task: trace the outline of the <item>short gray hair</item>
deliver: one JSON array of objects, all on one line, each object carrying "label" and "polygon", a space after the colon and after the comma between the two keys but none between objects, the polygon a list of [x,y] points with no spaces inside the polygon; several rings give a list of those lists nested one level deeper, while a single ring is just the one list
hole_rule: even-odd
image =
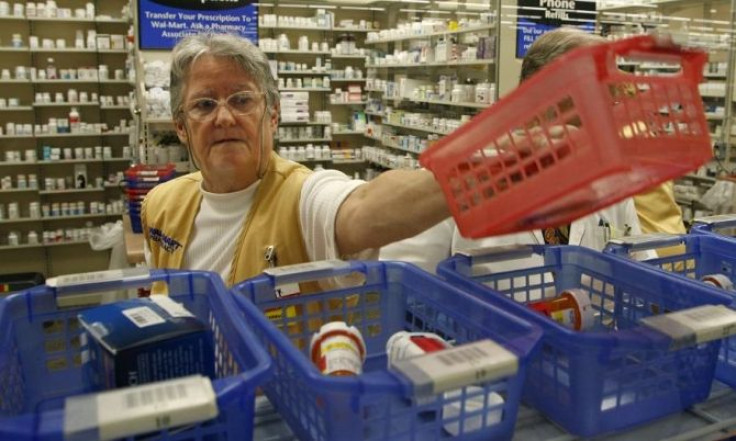
[{"label": "short gray hair", "polygon": [[603,37],[585,32],[576,28],[568,27],[563,27],[545,33],[538,38],[530,47],[522,62],[520,82],[525,81],[538,71],[558,57],[569,51],[578,47],[599,44],[606,41]]},{"label": "short gray hair", "polygon": [[187,36],[177,43],[173,50],[172,57],[170,79],[170,98],[172,113],[175,119],[180,117],[182,109],[184,88],[189,70],[194,62],[201,56],[208,55],[225,58],[235,61],[256,83],[260,90],[265,95],[267,108],[272,109],[279,99],[277,84],[272,75],[268,59],[260,49],[247,39],[238,36],[227,34],[210,34],[204,33]]}]

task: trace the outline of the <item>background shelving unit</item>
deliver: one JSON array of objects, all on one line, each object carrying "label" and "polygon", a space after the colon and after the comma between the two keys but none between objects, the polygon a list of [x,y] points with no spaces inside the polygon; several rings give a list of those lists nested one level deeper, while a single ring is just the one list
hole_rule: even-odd
[{"label": "background shelving unit", "polygon": [[[128,49],[78,49],[73,47],[76,31],[95,30],[97,34],[126,35],[132,23],[129,17],[120,17],[127,0],[98,0],[94,2],[97,18],[0,17],[0,41],[9,42],[13,34],[21,34],[24,48],[2,48],[0,69],[9,69],[13,78],[0,80],[0,99],[17,98],[20,105],[1,108],[0,121],[4,134],[0,139],[0,161],[6,161],[8,152],[18,152],[25,160],[25,151],[35,151],[35,160],[0,162],[0,176],[10,176],[14,186],[18,186],[18,175],[37,175],[37,187],[30,189],[0,192],[0,202],[3,206],[4,217],[0,224],[0,258],[3,262],[1,273],[40,272],[48,276],[72,272],[105,269],[109,262],[109,252],[97,252],[90,249],[88,241],[73,236],[65,238],[63,242],[43,243],[43,231],[74,229],[98,226],[120,217],[122,213],[90,213],[91,204],[104,205],[123,198],[119,185],[98,185],[98,177],[105,181],[127,168],[132,159],[123,158],[124,147],[133,145],[128,129],[112,133],[46,133],[7,135],[7,123],[16,123],[34,126],[46,124],[50,118],[66,118],[71,108],[76,107],[83,123],[105,123],[110,129],[131,118],[126,106],[101,106],[99,100],[90,99],[92,95],[128,96],[131,89],[128,80],[115,80],[113,74],[117,68],[127,72]],[[87,66],[96,70],[100,64],[108,66],[110,80],[84,79],[15,79],[17,66],[24,66],[29,77],[31,67],[39,71],[46,68],[48,57],[53,58],[58,75],[62,69],[75,69]],[[43,160],[44,147],[71,149],[109,146],[113,158]],[[86,214],[30,218],[29,207],[31,203],[54,205],[73,204],[84,203]],[[65,190],[47,189],[44,182],[48,177],[56,180],[74,176],[75,167],[86,167],[87,188],[77,189],[65,182]],[[36,102],[36,94],[48,92],[54,100],[56,93],[61,93],[67,101],[69,88],[89,94],[88,102]],[[55,40],[64,38],[67,47],[62,49],[28,48],[29,36]],[[84,9],[88,0],[65,0],[59,3],[59,8]],[[8,219],[8,205],[16,202],[20,210],[20,219]],[[27,238],[30,231],[36,232],[39,244],[27,244]],[[10,232],[18,234],[20,244],[11,246],[8,242]]]}]

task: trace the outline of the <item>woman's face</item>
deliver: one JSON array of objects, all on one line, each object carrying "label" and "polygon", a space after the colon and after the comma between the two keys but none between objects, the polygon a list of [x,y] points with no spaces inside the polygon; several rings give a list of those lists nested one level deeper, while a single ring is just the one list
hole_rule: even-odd
[{"label": "woman's face", "polygon": [[[189,146],[195,161],[202,173],[206,190],[214,192],[228,192],[245,188],[258,179],[259,169],[264,170],[273,147],[273,139],[277,126],[278,118],[276,110],[267,110],[264,96],[254,80],[234,61],[228,58],[205,55],[196,60],[190,67],[183,90],[183,117],[176,120],[177,133],[181,141]],[[238,110],[225,102],[237,92],[253,92],[245,95],[254,101],[247,107],[251,110],[246,114],[239,114]],[[211,101],[197,101],[210,98],[220,104],[213,107]],[[201,108],[213,109],[204,116]],[[209,106],[201,106],[203,102]]]}]

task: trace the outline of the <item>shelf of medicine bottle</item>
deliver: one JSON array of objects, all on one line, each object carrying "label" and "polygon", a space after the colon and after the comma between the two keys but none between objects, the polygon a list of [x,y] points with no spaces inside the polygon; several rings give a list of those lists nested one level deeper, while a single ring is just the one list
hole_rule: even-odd
[{"label": "shelf of medicine bottle", "polygon": [[0,139],[27,139],[34,138],[34,135],[0,135]]},{"label": "shelf of medicine bottle", "polygon": [[286,87],[284,88],[279,88],[279,91],[297,91],[318,92],[328,92],[332,90],[329,88],[309,88],[301,87],[303,88],[290,87]]},{"label": "shelf of medicine bottle", "polygon": [[32,192],[38,192],[38,188],[11,188],[9,189],[0,189],[0,194],[23,193]]},{"label": "shelf of medicine bottle", "polygon": [[384,116],[383,112],[379,112],[365,111],[366,116],[367,115],[379,117],[384,117]]},{"label": "shelf of medicine bottle", "polygon": [[[50,80],[34,80],[30,82],[34,84],[99,84],[130,84],[128,80],[109,80],[87,79],[56,79]],[[29,80],[19,80],[16,82],[29,82]]]},{"label": "shelf of medicine bottle", "polygon": [[348,82],[346,83],[354,82],[352,83],[359,82],[366,82],[366,79],[356,79],[338,78],[331,78],[331,82],[344,82],[342,83]]},{"label": "shelf of medicine bottle", "polygon": [[725,116],[724,114],[717,114],[709,113],[705,113],[705,116],[707,120],[713,120],[715,121],[720,120],[724,120]]},{"label": "shelf of medicine bottle", "polygon": [[353,131],[342,131],[334,132],[333,131],[332,136],[347,135],[361,135],[365,132],[361,131],[351,130]]},{"label": "shelf of medicine bottle", "polygon": [[174,124],[172,117],[163,117],[161,118],[149,118],[145,119],[145,123],[148,124],[171,125],[172,127]]},{"label": "shelf of medicine bottle", "polygon": [[58,195],[78,193],[90,193],[101,192],[105,191],[105,187],[92,187],[88,188],[80,188],[57,190],[43,190],[39,191],[39,195]]},{"label": "shelf of medicine bottle", "polygon": [[365,133],[363,133],[363,136],[366,138],[380,142],[382,142],[383,144],[383,140],[379,137],[375,136]]},{"label": "shelf of medicine bottle", "polygon": [[296,144],[301,143],[326,142],[328,142],[332,140],[331,138],[311,138],[295,139],[283,140],[279,138],[276,138],[277,142],[281,144],[292,143]]},{"label": "shelf of medicine bottle", "polygon": [[42,217],[41,220],[45,222],[52,221],[58,221],[80,219],[85,219],[104,218],[116,216],[120,216],[124,213],[108,213],[103,214],[88,214],[78,215],[56,216],[50,216]]},{"label": "shelf of medicine bottle", "polygon": [[57,22],[80,23],[95,23],[96,19],[92,18],[65,17],[27,17],[27,20],[33,22]]},{"label": "shelf of medicine bottle", "polygon": [[485,25],[468,27],[455,30],[438,31],[436,32],[413,35],[395,37],[371,40],[366,40],[364,44],[375,44],[422,39],[428,39],[436,37],[466,33],[479,32],[493,29],[495,26],[492,24],[487,24]]},{"label": "shelf of medicine bottle", "polygon": [[367,104],[367,101],[357,101],[355,102],[330,102],[327,104],[332,105],[352,106],[355,105],[363,105]]},{"label": "shelf of medicine bottle", "polygon": [[118,80],[114,79],[109,79],[107,80],[100,80],[99,83],[102,84],[124,84],[129,85],[131,84],[129,80],[125,79]]},{"label": "shelf of medicine bottle", "polygon": [[34,107],[28,106],[14,106],[10,107],[4,107],[0,108],[0,112],[17,111],[32,111]]},{"label": "shelf of medicine bottle", "polygon": [[356,54],[344,55],[338,54],[335,54],[331,55],[332,60],[333,59],[365,59],[367,55],[363,54]]},{"label": "shelf of medicine bottle", "polygon": [[67,246],[89,244],[89,240],[69,240],[65,241],[48,243],[26,244],[12,245],[6,245],[0,246],[0,251],[18,250],[25,249],[41,248],[50,247]]},{"label": "shelf of medicine bottle", "polygon": [[494,59],[476,59],[474,60],[462,60],[447,62],[418,63],[402,64],[366,64],[366,68],[379,68],[383,69],[398,68],[413,68],[436,67],[470,66],[471,65],[489,65],[494,63]]},{"label": "shelf of medicine bottle", "polygon": [[92,54],[97,53],[97,49],[81,48],[44,48],[34,48],[29,51],[32,53],[87,53]]},{"label": "shelf of medicine bottle", "polygon": [[332,51],[311,51],[289,50],[263,50],[264,53],[269,54],[285,54],[306,55],[330,55]]},{"label": "shelf of medicine bottle", "polygon": [[366,161],[362,159],[332,159],[331,162],[336,165],[347,164],[356,164],[365,163]]},{"label": "shelf of medicine bottle", "polygon": [[13,53],[13,52],[18,53],[25,53],[29,52],[29,48],[27,47],[0,47],[0,53],[8,52]]},{"label": "shelf of medicine bottle", "polygon": [[23,166],[34,166],[38,163],[35,161],[0,161],[0,167],[6,166],[10,167],[10,166],[14,167]]},{"label": "shelf of medicine bottle", "polygon": [[725,73],[710,73],[704,72],[703,74],[705,78],[714,79],[720,79],[725,80],[727,77]]},{"label": "shelf of medicine bottle", "polygon": [[329,75],[329,72],[327,71],[297,70],[281,70],[277,71],[278,76],[283,75],[320,75],[324,76],[325,75]]},{"label": "shelf of medicine bottle", "polygon": [[419,126],[406,125],[388,122],[389,121],[384,121],[383,124],[389,126],[418,131],[435,134],[444,135],[451,133],[452,132],[447,132]]},{"label": "shelf of medicine bottle", "polygon": [[313,126],[311,125],[318,126],[322,126],[331,125],[331,122],[318,122],[314,121],[298,122],[299,121],[295,122],[291,121],[293,122],[279,122],[279,126]]},{"label": "shelf of medicine bottle", "polygon": [[459,107],[473,108],[482,109],[486,108],[490,106],[490,104],[483,103],[469,102],[455,102],[443,100],[422,100],[402,98],[394,98],[384,97],[383,99],[387,101],[393,101],[398,100],[407,101],[415,103],[420,103],[441,105]]},{"label": "shelf of medicine bottle", "polygon": [[401,169],[398,167],[396,167],[387,163],[383,163],[375,160],[368,159],[367,162],[377,165],[384,168],[391,169]]},{"label": "shelf of medicine bottle", "polygon": [[72,103],[66,102],[56,103],[34,102],[32,107],[82,107],[86,106],[89,107],[94,106],[98,106],[101,104],[98,102],[80,102]]},{"label": "shelf of medicine bottle", "polygon": [[0,79],[0,84],[31,84],[31,81],[26,79]]},{"label": "shelf of medicine bottle", "polygon": [[419,152],[402,147],[397,144],[391,143],[385,141],[381,141],[384,146],[387,147],[398,150],[415,155],[417,155],[421,153],[422,152]]},{"label": "shelf of medicine bottle", "polygon": [[104,18],[99,17],[95,18],[95,23],[102,24],[130,24],[131,20],[128,18]]},{"label": "shelf of medicine bottle", "polygon": [[28,19],[24,16],[4,15],[5,16],[0,16],[0,21],[25,21]]},{"label": "shelf of medicine bottle", "polygon": [[45,134],[35,135],[35,138],[41,139],[50,138],[80,137],[97,137],[120,136],[128,136],[130,132],[127,131],[123,132],[116,132],[94,133],[67,133]]},{"label": "shelf of medicine bottle", "polygon": [[100,108],[102,110],[129,110],[130,108],[131,107],[127,104],[123,104],[125,105],[101,105]]},{"label": "shelf of medicine bottle", "polygon": [[28,163],[21,162],[15,164],[33,164],[46,165],[67,164],[90,163],[117,162],[127,162],[132,161],[132,158],[118,158],[98,159],[94,158],[86,159],[88,158],[83,159],[69,159],[47,160],[40,160],[36,162]]},{"label": "shelf of medicine bottle", "polygon": [[377,29],[349,28],[334,27],[334,28],[311,26],[299,26],[277,25],[259,25],[258,28],[261,29],[288,30],[320,31],[323,32],[361,32],[365,33],[369,32],[378,31]]}]

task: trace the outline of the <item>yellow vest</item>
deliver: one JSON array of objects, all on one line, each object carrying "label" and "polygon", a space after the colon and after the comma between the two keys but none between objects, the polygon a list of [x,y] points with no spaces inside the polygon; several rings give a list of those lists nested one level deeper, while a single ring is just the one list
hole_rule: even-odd
[{"label": "yellow vest", "polygon": [[[682,212],[674,197],[672,181],[668,181],[643,193],[634,196],[634,201],[642,232],[645,234],[657,232],[661,232],[673,234],[685,234],[686,230],[682,220]],[[659,257],[680,254],[685,251],[684,246],[674,246],[657,250]]]},{"label": "yellow vest", "polygon": [[[282,159],[272,152],[268,167],[255,194],[253,205],[243,223],[242,229],[238,237],[229,277],[225,282],[227,287],[259,274],[270,265],[264,256],[266,250],[270,245],[275,248],[279,266],[307,262],[308,256],[300,228],[299,203],[303,183],[311,171],[302,165]],[[202,198],[200,187],[202,177],[200,172],[195,172],[154,187],[144,200],[141,213],[144,235],[151,253],[151,265],[156,268],[180,269],[190,239],[195,218],[198,212]]]}]

